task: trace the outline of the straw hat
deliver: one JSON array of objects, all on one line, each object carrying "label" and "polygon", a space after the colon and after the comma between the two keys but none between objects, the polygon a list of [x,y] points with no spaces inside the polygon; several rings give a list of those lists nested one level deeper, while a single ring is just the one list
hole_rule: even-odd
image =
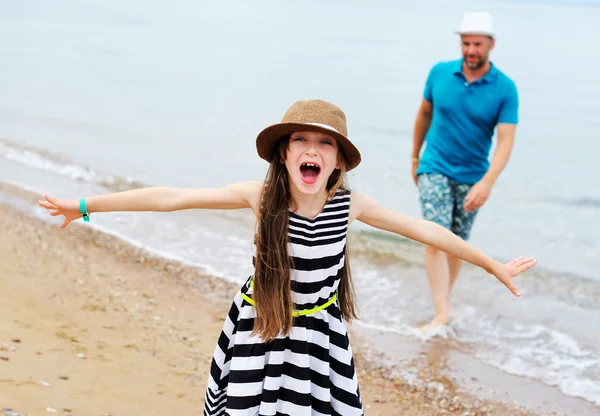
[{"label": "straw hat", "polygon": [[492,18],[488,12],[466,12],[463,16],[460,28],[455,32],[460,35],[478,35],[489,36],[495,39],[496,35],[493,29]]},{"label": "straw hat", "polygon": [[347,136],[346,116],[340,108],[328,102],[321,100],[302,100],[296,102],[287,110],[279,124],[269,126],[260,132],[256,140],[256,146],[259,156],[266,161],[271,162],[275,144],[280,138],[298,131],[316,131],[332,136],[342,148],[348,167],[348,171],[358,166],[361,160],[360,152],[350,141]]}]

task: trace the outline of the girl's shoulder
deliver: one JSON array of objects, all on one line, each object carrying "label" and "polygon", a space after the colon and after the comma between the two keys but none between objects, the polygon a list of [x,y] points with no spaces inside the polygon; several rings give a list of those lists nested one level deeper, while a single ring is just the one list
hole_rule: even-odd
[{"label": "girl's shoulder", "polygon": [[245,207],[250,207],[258,216],[258,209],[264,187],[264,181],[244,181],[242,182],[238,182],[225,187],[224,189],[228,191],[228,198],[235,201],[239,201],[240,204],[245,205]]},{"label": "girl's shoulder", "polygon": [[249,181],[245,183],[247,187],[248,193],[248,199],[253,210],[258,214],[258,211],[263,192],[265,188],[265,181]]},{"label": "girl's shoulder", "polygon": [[352,223],[356,219],[366,212],[370,212],[380,206],[377,201],[370,197],[364,194],[353,191],[351,193],[350,209],[350,213],[349,222]]}]

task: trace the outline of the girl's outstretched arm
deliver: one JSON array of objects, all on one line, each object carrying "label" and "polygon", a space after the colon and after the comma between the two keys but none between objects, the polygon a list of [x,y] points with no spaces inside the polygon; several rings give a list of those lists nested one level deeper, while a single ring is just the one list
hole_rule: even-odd
[{"label": "girl's outstretched arm", "polygon": [[[187,209],[234,209],[251,208],[257,213],[263,182],[241,182],[220,188],[208,189],[190,189],[163,187],[151,187],[90,197],[85,199],[88,213],[101,212],[130,211],[149,211],[168,212]],[[51,211],[49,215],[56,216],[61,215],[65,216],[65,222],[61,225],[61,229],[65,227],[72,221],[82,217],[79,200],[65,200],[45,194],[45,200],[39,201],[39,205]]]},{"label": "girl's outstretched arm", "polygon": [[389,231],[436,248],[453,255],[482,268],[497,278],[516,296],[521,296],[521,293],[512,282],[513,278],[532,267],[538,262],[533,259],[520,257],[506,264],[502,264],[479,251],[462,239],[443,227],[433,222],[408,216],[386,208],[370,197],[353,192],[351,202],[350,222],[355,219],[382,230]]}]

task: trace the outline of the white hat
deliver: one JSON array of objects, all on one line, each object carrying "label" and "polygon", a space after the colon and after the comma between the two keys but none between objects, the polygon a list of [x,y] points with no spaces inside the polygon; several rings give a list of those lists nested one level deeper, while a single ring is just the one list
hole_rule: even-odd
[{"label": "white hat", "polygon": [[460,28],[456,33],[460,35],[466,34],[488,36],[495,37],[495,34],[493,30],[492,17],[488,12],[466,12],[463,17]]}]

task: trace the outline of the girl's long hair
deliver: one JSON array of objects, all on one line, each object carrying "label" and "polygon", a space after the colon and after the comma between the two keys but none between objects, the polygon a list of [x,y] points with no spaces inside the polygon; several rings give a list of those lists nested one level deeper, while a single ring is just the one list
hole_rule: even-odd
[{"label": "girl's long hair", "polygon": [[[290,193],[288,172],[284,163],[289,139],[289,135],[278,141],[274,149],[274,154],[268,170],[261,198],[258,220],[258,230],[255,240],[256,250],[253,297],[257,315],[254,321],[253,334],[257,334],[266,342],[274,339],[280,334],[287,335],[291,331],[293,320],[292,312],[294,307],[291,295],[291,260],[288,250],[288,231],[289,209],[296,209],[297,205]],[[357,318],[354,289],[349,264],[348,247],[346,243],[344,258],[344,268],[338,290],[338,299],[343,317],[348,321]],[[345,183],[346,164],[341,147],[338,155],[339,169],[334,170],[329,179],[326,187],[330,198],[334,196],[338,190],[347,190]]]}]

